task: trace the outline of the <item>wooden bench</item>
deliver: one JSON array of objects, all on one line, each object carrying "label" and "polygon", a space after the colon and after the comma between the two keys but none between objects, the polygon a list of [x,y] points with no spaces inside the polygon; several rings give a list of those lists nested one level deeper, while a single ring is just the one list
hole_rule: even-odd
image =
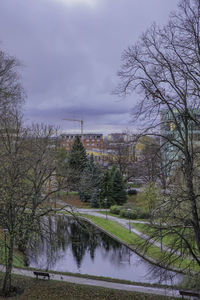
[{"label": "wooden bench", "polygon": [[183,297],[181,298],[184,299],[184,296],[188,296],[197,297],[195,298],[200,299],[200,292],[199,291],[185,290],[179,290],[179,294]]},{"label": "wooden bench", "polygon": [[49,280],[50,278],[50,277],[49,273],[45,272],[37,271],[35,271],[33,272],[37,279],[38,279],[39,276],[42,276],[43,278],[48,277]]}]

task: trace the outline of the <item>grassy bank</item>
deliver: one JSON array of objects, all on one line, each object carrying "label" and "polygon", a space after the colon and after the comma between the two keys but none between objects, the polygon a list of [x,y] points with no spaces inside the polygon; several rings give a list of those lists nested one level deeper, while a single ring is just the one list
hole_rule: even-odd
[{"label": "grassy bank", "polygon": [[[23,287],[25,292],[17,297],[12,297],[8,299],[29,300],[42,299],[54,300],[56,299],[63,300],[61,299],[72,300],[131,300],[135,299],[140,300],[155,300],[159,299],[162,300],[173,299],[177,299],[162,296],[139,293],[109,289],[100,287],[88,286],[50,280],[40,280],[15,275],[13,278],[13,285]],[[0,282],[2,277],[0,273]],[[6,298],[0,297],[1,300]]]},{"label": "grassy bank", "polygon": [[[152,228],[147,224],[132,223],[131,226],[141,232],[148,235],[154,233],[154,229]],[[170,237],[170,235],[166,235],[165,229],[164,231],[163,229],[163,234],[162,241],[163,245],[168,246],[170,247],[175,237],[176,236],[171,235]]]},{"label": "grassy bank", "polygon": [[[19,251],[15,248],[14,250],[13,261],[14,266],[19,267],[24,267],[24,255]],[[2,231],[0,233],[0,264],[5,264],[5,244],[4,235]]]},{"label": "grassy bank", "polygon": [[[109,211],[107,211],[107,215],[110,216],[116,217],[120,219],[124,219],[129,220],[129,217],[123,217],[119,215],[112,213]],[[148,222],[148,219],[143,219],[137,218],[139,219],[133,219],[131,220],[141,221]],[[106,215],[106,211],[99,211],[99,213],[102,213],[100,214]]]},{"label": "grassy bank", "polygon": [[[85,217],[93,222],[107,232],[116,237],[121,241],[130,247],[138,252],[142,255],[144,255],[142,248],[143,239],[142,239],[137,235],[133,233],[130,233],[129,230],[123,227],[119,224],[115,222],[108,219],[108,220],[93,216],[85,215]],[[155,261],[158,259],[161,252],[159,248],[155,246],[151,246],[147,252],[146,255],[147,256]]]},{"label": "grassy bank", "polygon": [[[165,245],[169,247],[171,247],[171,246],[177,238],[177,234],[175,233],[168,232],[168,230],[164,230],[163,228],[162,233],[162,241],[163,245]],[[159,231],[154,229],[147,224],[132,223],[131,226],[141,232],[148,235],[154,235]],[[190,234],[189,227],[187,230],[187,234],[189,235]],[[159,236],[160,238],[160,235]]]},{"label": "grassy bank", "polygon": [[[144,243],[144,240],[137,235],[133,233],[130,233],[129,230],[123,227],[119,224],[115,222],[108,219],[103,219],[98,217],[86,215],[85,217],[90,220],[97,225],[107,232],[116,237],[122,242],[124,243],[141,255],[145,257],[151,261],[158,262],[162,260],[163,255],[166,255],[166,252],[161,250],[158,246],[150,245],[144,253],[143,247],[142,247]],[[191,270],[195,271],[199,271],[199,267],[194,261],[187,259],[177,259],[177,255],[171,255],[169,259],[175,263],[172,264],[175,269],[180,270],[184,270],[187,265],[190,264],[191,266]]]}]

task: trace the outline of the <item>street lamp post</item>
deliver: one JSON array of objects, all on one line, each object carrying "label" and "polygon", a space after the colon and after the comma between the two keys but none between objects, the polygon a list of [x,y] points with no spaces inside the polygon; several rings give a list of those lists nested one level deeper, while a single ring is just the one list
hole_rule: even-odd
[{"label": "street lamp post", "polygon": [[107,198],[104,199],[104,200],[106,211],[106,219],[108,219],[107,212]]},{"label": "street lamp post", "polygon": [[160,240],[161,248],[161,252],[163,250],[162,239],[162,234],[161,221],[160,222]]},{"label": "street lamp post", "polygon": [[101,210],[101,196],[100,198],[101,194],[101,189],[99,189],[99,207]]},{"label": "street lamp post", "polygon": [[129,224],[129,233],[131,233],[130,219],[130,213],[131,209],[129,208],[128,209]]}]

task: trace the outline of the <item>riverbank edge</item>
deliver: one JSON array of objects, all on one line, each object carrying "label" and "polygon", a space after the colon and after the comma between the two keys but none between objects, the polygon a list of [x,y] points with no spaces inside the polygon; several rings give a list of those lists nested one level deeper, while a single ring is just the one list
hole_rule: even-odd
[{"label": "riverbank edge", "polygon": [[[62,275],[66,275],[74,277],[86,278],[87,279],[104,281],[116,283],[127,284],[135,286],[153,287],[160,288],[166,288],[171,289],[172,287],[168,285],[157,284],[153,284],[140,282],[135,282],[127,280],[120,279],[108,277],[101,276],[97,276],[86,274],[74,273],[66,272],[62,272],[50,270],[48,270],[48,273],[53,274]],[[93,222],[89,219],[83,216],[79,216],[77,217],[91,224],[97,228],[99,230],[103,232],[120,243],[128,247],[131,251],[135,251],[135,254],[136,252],[139,256],[144,258],[151,263],[153,262],[149,259],[147,259],[134,249],[134,247],[129,245],[104,229]],[[38,271],[44,271],[43,269],[31,268],[25,265],[23,267],[14,265],[14,268],[24,270],[33,271],[37,270]],[[72,218],[74,217],[69,215],[68,217]],[[177,288],[179,287],[177,286],[173,286]]]},{"label": "riverbank edge", "polygon": [[[62,272],[50,270],[48,270],[48,273],[53,274],[62,275],[66,275],[74,277],[86,278],[87,279],[103,281],[116,283],[132,285],[135,286],[161,288],[166,288],[171,290],[173,286],[159,284],[154,284],[138,282],[134,282],[127,280],[113,278],[100,276],[95,276],[86,274],[74,273],[66,272]],[[133,251],[141,257],[148,261],[149,262],[157,266],[159,265],[151,258],[147,256],[141,254],[136,248],[129,244],[124,242],[124,241],[119,238],[106,230],[91,220],[84,216],[79,216],[77,217],[91,224],[101,231],[108,235],[115,240],[129,248],[132,252]],[[36,270],[41,271],[45,271],[41,269],[31,268],[30,268],[24,265],[23,267],[14,265],[14,268],[23,270],[34,271]],[[175,285],[173,287],[174,289],[178,289],[179,287]],[[172,269],[169,271],[176,271],[177,273],[177,270]],[[73,218],[74,217],[69,215],[68,217],[69,217]]]},{"label": "riverbank edge", "polygon": [[[169,271],[173,271],[181,274],[187,276],[187,273],[184,272],[184,266],[183,268],[179,268],[175,266],[170,267],[167,268],[165,267],[161,264],[159,264],[158,260],[157,260],[152,256],[146,253],[145,254],[141,254],[140,250],[138,253],[139,243],[137,247],[138,248],[131,246],[134,244],[130,244],[125,241],[120,239],[118,236],[113,234],[102,227],[98,224],[94,222],[95,223],[90,223],[92,224],[99,227],[100,230],[104,230],[105,233],[110,234],[111,237],[114,238],[116,237],[118,240],[118,242],[122,243],[137,254],[150,263],[155,265],[161,268],[165,269]],[[81,214],[79,213],[75,213],[75,215],[78,219],[79,216],[80,218],[84,216],[88,221],[92,222],[93,221],[89,218],[101,218],[102,220],[102,217],[96,216],[94,215],[81,212]],[[145,240],[139,235],[133,232],[133,234],[138,237],[136,238],[142,241],[141,242]],[[70,217],[73,217],[67,212],[57,213],[60,215],[66,215]],[[119,226],[124,227],[118,221],[112,220],[111,221],[118,223]],[[193,270],[191,270],[191,274],[197,274],[197,271]],[[155,245],[151,245],[154,247],[159,249],[159,247]],[[114,217],[118,219],[117,215],[116,217],[115,215]],[[98,212],[96,209],[94,211]],[[118,218],[121,219],[125,219],[123,218]]]},{"label": "riverbank edge", "polygon": [[[163,268],[163,266],[159,265],[158,262],[151,257],[138,251],[137,247],[134,247],[131,243],[131,245],[122,240],[118,237],[109,232],[102,227],[97,224],[93,221],[89,219],[90,215],[89,217],[85,216],[80,216],[78,217],[88,222],[92,225],[96,227],[97,228],[102,231],[109,236],[114,239],[128,248],[132,251],[134,252],[142,258],[149,262],[150,263],[161,268]],[[179,273],[181,274],[186,275],[181,269],[175,268],[170,268],[166,269],[166,270]]]}]

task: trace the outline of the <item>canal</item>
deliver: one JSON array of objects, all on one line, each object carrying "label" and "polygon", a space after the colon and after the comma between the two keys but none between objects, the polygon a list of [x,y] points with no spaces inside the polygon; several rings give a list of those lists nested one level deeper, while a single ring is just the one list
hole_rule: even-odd
[{"label": "canal", "polygon": [[78,221],[66,216],[49,217],[41,226],[41,234],[29,242],[29,246],[27,252],[28,264],[30,267],[64,272],[69,272],[85,274],[108,277],[128,280],[136,282],[155,283],[163,283],[167,284],[176,283],[180,280],[180,275],[176,275],[171,272],[167,272],[168,279],[162,276],[164,270],[154,266],[152,273],[152,269],[153,265],[148,262],[132,251],[128,248],[99,230],[95,227],[87,223],[79,224]]}]

